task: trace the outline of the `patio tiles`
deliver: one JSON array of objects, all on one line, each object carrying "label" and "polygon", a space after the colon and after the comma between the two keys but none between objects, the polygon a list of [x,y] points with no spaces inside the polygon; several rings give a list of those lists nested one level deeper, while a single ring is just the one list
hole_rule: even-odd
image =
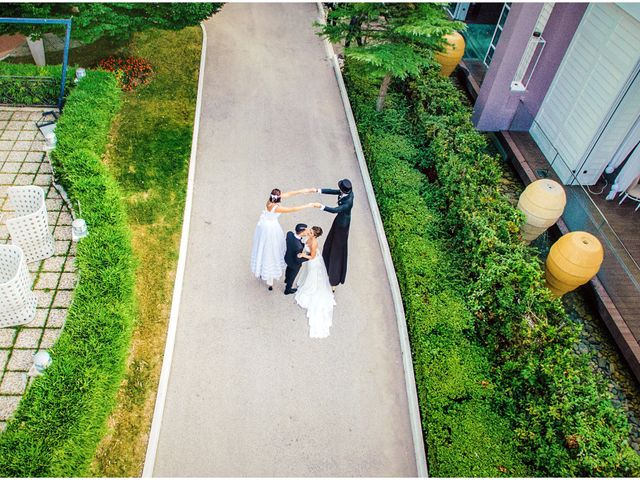
[{"label": "patio tiles", "polygon": [[71,223],[73,218],[70,210],[52,184],[52,171],[45,151],[43,139],[35,124],[45,109],[12,108],[0,107],[0,244],[9,244],[10,240],[5,221],[13,216],[8,203],[8,187],[16,185],[40,185],[45,191],[49,225],[56,241],[54,257],[28,264],[38,302],[34,320],[28,324],[16,327],[0,328],[0,433],[4,430],[32,379],[27,374],[33,363],[33,356],[36,352],[53,347],[64,327],[67,312],[73,297],[73,289],[77,281],[75,266],[75,245],[71,244]]}]

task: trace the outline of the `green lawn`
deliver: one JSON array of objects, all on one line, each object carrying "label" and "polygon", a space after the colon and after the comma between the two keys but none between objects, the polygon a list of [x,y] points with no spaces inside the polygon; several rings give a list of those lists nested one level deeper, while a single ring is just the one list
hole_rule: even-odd
[{"label": "green lawn", "polygon": [[193,125],[202,37],[201,27],[192,27],[176,32],[154,30],[137,34],[124,49],[126,53],[147,59],[153,65],[155,73],[150,84],[124,95],[122,109],[113,126],[111,142],[105,157],[108,167],[118,182],[123,193],[137,261],[136,284],[138,314],[126,376],[118,396],[118,405],[109,421],[109,432],[100,445],[92,466],[92,475],[114,477],[141,476],[162,359],[180,239]]}]

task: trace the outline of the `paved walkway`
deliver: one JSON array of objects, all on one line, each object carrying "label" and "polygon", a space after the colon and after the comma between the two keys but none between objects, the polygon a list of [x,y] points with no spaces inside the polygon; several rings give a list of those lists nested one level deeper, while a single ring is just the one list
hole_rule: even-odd
[{"label": "paved walkway", "polygon": [[[19,185],[39,185],[45,190],[49,225],[55,239],[55,254],[50,258],[28,264],[37,298],[37,308],[34,320],[24,326],[0,328],[0,431],[4,430],[6,423],[12,416],[29,384],[27,373],[33,363],[33,356],[37,351],[51,349],[61,334],[71,301],[77,277],[75,265],[76,245],[71,242],[71,213],[59,194],[52,185],[52,171],[44,150],[44,139],[34,123],[41,118],[43,112],[51,109],[0,107],[0,244],[10,244],[10,237],[6,224],[7,219],[14,216],[8,201],[8,187]],[[57,361],[54,352],[52,360]]]},{"label": "paved walkway", "polygon": [[[416,468],[398,336],[390,289],[334,75],[312,25],[317,15],[315,4],[228,4],[207,23],[208,46],[193,207],[183,293],[171,373],[153,476],[416,476]],[[281,283],[271,293],[250,274],[249,263],[253,231],[270,189],[277,187],[286,190],[316,186],[333,187],[342,176],[352,178],[355,194],[347,284],[338,289],[331,337],[321,340],[309,339],[305,313],[282,293]],[[329,229],[334,216],[314,209],[280,217],[285,230],[302,221]],[[313,194],[288,200],[290,205],[316,201],[335,202],[335,198]]]}]

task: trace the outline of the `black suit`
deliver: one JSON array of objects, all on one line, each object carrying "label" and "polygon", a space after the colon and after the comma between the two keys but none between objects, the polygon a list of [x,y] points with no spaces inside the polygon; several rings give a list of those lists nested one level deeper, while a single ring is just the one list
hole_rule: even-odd
[{"label": "black suit", "polygon": [[331,207],[325,206],[324,211],[331,213],[337,214],[325,241],[322,254],[325,264],[331,285],[336,286],[345,282],[347,269],[348,247],[348,240],[354,196],[353,191],[345,195],[340,190],[330,189],[321,189],[320,193],[335,195],[339,195],[337,207]]},{"label": "black suit", "polygon": [[299,258],[296,256],[304,250],[304,243],[296,237],[293,232],[289,231],[286,236],[286,250],[284,259],[287,266],[285,274],[285,286],[286,284],[285,292],[289,292],[293,288],[293,283],[300,269],[303,262],[308,260],[305,258]]}]

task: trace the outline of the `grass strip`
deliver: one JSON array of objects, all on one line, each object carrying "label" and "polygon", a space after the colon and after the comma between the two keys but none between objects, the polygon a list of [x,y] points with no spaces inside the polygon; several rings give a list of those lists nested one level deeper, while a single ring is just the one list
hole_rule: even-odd
[{"label": "grass strip", "polygon": [[135,288],[138,310],[126,375],[118,396],[118,405],[109,421],[109,433],[102,442],[92,464],[91,474],[95,476],[118,477],[141,476],[162,362],[180,241],[193,127],[202,38],[201,27],[190,27],[179,31],[152,30],[135,35],[123,53],[147,59],[153,66],[155,72],[150,84],[123,95],[123,105],[113,130],[106,160],[108,168],[120,186],[127,213],[127,221],[133,233],[133,248],[137,263]]}]

